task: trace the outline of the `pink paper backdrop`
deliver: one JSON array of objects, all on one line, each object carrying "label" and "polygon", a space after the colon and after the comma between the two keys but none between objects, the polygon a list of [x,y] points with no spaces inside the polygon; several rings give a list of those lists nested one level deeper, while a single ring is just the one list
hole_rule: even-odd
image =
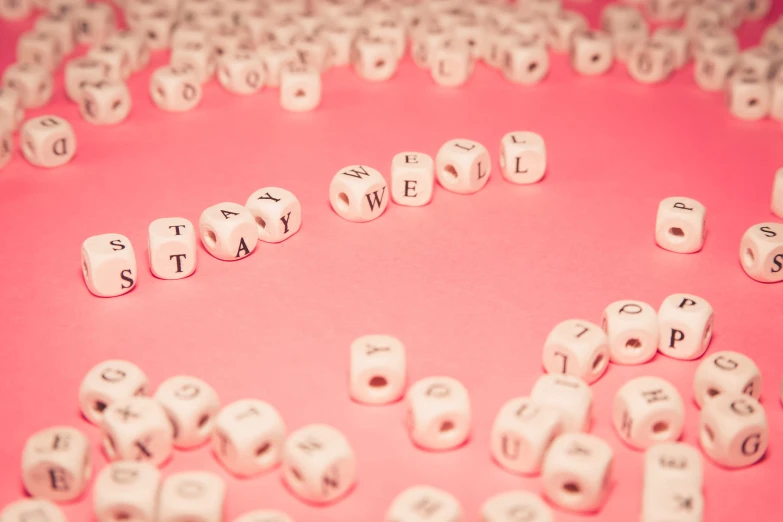
[{"label": "pink paper backdrop", "polygon": [[[0,222],[4,223],[0,262],[0,424],[0,506],[21,496],[19,457],[26,437],[37,428],[66,423],[83,429],[95,445],[95,464],[103,466],[98,430],[79,418],[77,388],[86,369],[104,358],[130,358],[147,371],[153,385],[178,373],[198,375],[213,384],[225,402],[249,396],[267,400],[281,411],[291,429],[316,421],[334,424],[347,434],[358,456],[359,486],[346,500],[324,509],[304,505],[283,488],[278,471],[245,481],[225,474],[206,448],[176,453],[164,473],[198,468],[219,472],[228,482],[227,520],[255,507],[281,508],[301,522],[380,521],[391,499],[405,487],[423,482],[457,494],[470,521],[488,496],[514,487],[540,492],[540,478],[513,476],[490,462],[488,432],[498,408],[507,398],[527,394],[541,372],[540,349],[551,326],[573,316],[598,321],[604,305],[628,297],[658,305],[670,292],[691,292],[709,299],[716,311],[715,337],[709,350],[739,350],[751,356],[764,372],[763,397],[770,426],[771,446],[762,464],[733,472],[705,463],[706,521],[775,520],[783,510],[780,471],[783,467],[783,415],[777,391],[783,368],[783,286],[755,283],[740,270],[737,251],[741,234],[753,223],[774,219],[769,210],[772,174],[783,162],[779,122],[746,123],[729,116],[721,95],[702,92],[694,85],[690,67],[659,87],[636,84],[619,65],[607,77],[579,77],[556,55],[547,81],[531,88],[512,85],[481,64],[463,89],[440,88],[406,58],[392,82],[374,84],[359,80],[350,69],[325,73],[323,104],[315,113],[293,114],[281,110],[275,89],[250,97],[233,97],[211,81],[198,110],[176,115],[156,110],[145,92],[152,67],[130,79],[135,105],[127,123],[107,129],[88,125],[65,99],[60,74],[53,104],[28,115],[52,113],[72,121],[80,147],[74,162],[56,170],[33,169],[18,154],[0,174]],[[504,132],[529,129],[541,133],[548,144],[549,170],[542,184],[511,186],[495,171],[484,191],[467,197],[437,189],[432,204],[420,209],[391,205],[378,221],[354,225],[335,216],[328,203],[328,183],[338,168],[360,162],[387,171],[393,154],[408,148],[434,154],[445,140],[461,136],[484,142],[494,154]],[[356,336],[379,331],[401,337],[409,351],[410,380],[441,373],[460,379],[470,390],[475,416],[472,439],[459,451],[432,454],[413,448],[403,427],[403,404],[371,408],[350,402],[345,388],[349,344]],[[196,275],[181,281],[158,281],[146,269],[146,228],[155,217],[184,216],[196,222],[202,209],[221,201],[244,202],[251,192],[269,184],[291,189],[302,201],[305,223],[298,234],[280,245],[260,244],[251,257],[235,263],[220,262],[201,251]],[[614,367],[596,384],[594,432],[614,445],[616,464],[612,495],[598,516],[586,517],[556,511],[557,521],[594,520],[625,522],[639,518],[642,454],[620,444],[609,421],[613,394],[628,378],[646,374],[664,376],[678,385],[688,406],[684,440],[696,445],[698,417],[690,389],[696,364],[657,357],[647,366]],[[126,234],[135,244],[141,275],[137,288],[124,298],[100,299],[89,295],[79,273],[79,247],[87,236],[110,232]],[[707,205],[709,230],[705,248],[697,255],[672,254],[654,246],[653,227],[658,200],[671,195],[690,195]],[[15,38],[32,23],[0,23],[0,69],[12,62]],[[71,520],[90,520],[91,493],[64,508]],[[756,42],[762,23],[742,28],[743,43]],[[596,23],[600,4],[573,4]],[[163,53],[154,56],[153,67],[166,62]]]}]

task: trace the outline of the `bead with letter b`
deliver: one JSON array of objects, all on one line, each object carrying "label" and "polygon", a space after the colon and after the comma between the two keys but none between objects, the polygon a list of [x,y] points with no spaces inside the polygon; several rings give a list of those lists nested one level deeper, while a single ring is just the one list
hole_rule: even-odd
[{"label": "bead with letter b", "polygon": [[740,468],[754,464],[763,457],[768,445],[768,426],[765,412],[760,403],[752,397],[741,393],[723,393],[704,403],[700,415],[699,438],[702,448],[707,456],[715,462],[727,468]]},{"label": "bead with letter b", "polygon": [[86,488],[92,473],[91,451],[89,442],[85,435],[75,428],[67,426],[59,426],[42,430],[32,435],[27,441],[22,453],[22,480],[27,491],[31,496],[58,502],[68,501],[78,498]]}]

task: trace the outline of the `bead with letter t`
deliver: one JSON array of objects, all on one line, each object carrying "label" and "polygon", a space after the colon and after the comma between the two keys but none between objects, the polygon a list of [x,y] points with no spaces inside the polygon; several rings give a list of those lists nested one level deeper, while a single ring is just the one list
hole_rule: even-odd
[{"label": "bead with letter t", "polygon": [[195,228],[189,220],[182,218],[160,218],[151,223],[148,230],[148,242],[150,267],[153,274],[157,277],[163,279],[181,279],[194,273],[197,262],[196,235]]},{"label": "bead with letter t", "polygon": [[83,277],[90,292],[99,297],[112,297],[122,295],[133,289],[136,283],[136,261],[134,251],[129,239],[121,234],[104,234],[87,238],[82,245],[81,258]]},{"label": "bead with letter t", "polygon": [[251,253],[257,245],[258,237],[256,226],[253,216],[247,208],[236,203],[226,202],[210,207],[203,211],[199,221],[200,234],[202,242],[209,253],[219,259],[226,261],[242,259]]},{"label": "bead with letter t", "polygon": [[351,165],[340,170],[333,178],[330,185],[330,203],[337,214],[347,220],[354,222],[365,222],[373,220],[380,216],[388,205],[387,182],[379,171],[367,166],[359,165]]},{"label": "bead with letter t", "polygon": [[392,161],[391,170],[392,199],[395,203],[405,206],[420,206],[428,204],[432,198],[434,182],[434,162],[429,155],[417,152],[402,152],[395,155]]}]

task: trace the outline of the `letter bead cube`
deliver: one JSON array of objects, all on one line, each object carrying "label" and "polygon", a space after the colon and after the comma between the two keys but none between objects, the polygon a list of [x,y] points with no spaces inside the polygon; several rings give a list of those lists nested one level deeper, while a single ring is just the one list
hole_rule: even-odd
[{"label": "letter bead cube", "polygon": [[[0,513],[0,522],[29,522],[33,521],[50,522],[68,522],[60,508],[50,501],[43,499],[28,499],[24,499],[15,501],[5,506]],[[0,17],[4,15],[1,8],[0,10]]]},{"label": "letter bead cube", "polygon": [[543,351],[543,367],[549,373],[557,373],[578,376],[589,384],[594,382],[600,378],[606,370],[610,357],[608,338],[602,329],[593,323],[578,319],[563,321],[555,326],[545,341]]},{"label": "letter bead cube", "polygon": [[312,424],[292,432],[285,442],[282,459],[282,471],[284,481],[291,491],[303,500],[316,504],[330,503],[342,497],[352,489],[356,480],[356,457],[348,441],[343,434],[331,426],[320,424]]},{"label": "letter bead cube", "polygon": [[430,53],[430,72],[433,79],[438,85],[449,87],[455,87],[460,86],[467,82],[473,70],[474,65],[470,47],[466,44],[454,39],[448,39],[433,48]]},{"label": "letter bead cube", "polygon": [[727,100],[730,113],[739,119],[749,121],[756,121],[768,116],[771,109],[772,99],[772,88],[770,83],[766,78],[762,78],[752,73],[739,73],[728,78]]},{"label": "letter bead cube", "polygon": [[676,388],[669,382],[661,378],[644,376],[631,379],[618,390],[614,398],[613,423],[621,439],[630,446],[636,449],[645,449],[657,443],[678,440],[682,433],[685,415],[684,404]]},{"label": "letter bead cube", "polygon": [[23,121],[24,117],[24,109],[22,106],[20,94],[15,89],[0,87],[0,124],[10,132],[15,131]]},{"label": "letter bead cube", "polygon": [[135,396],[143,396],[147,394],[148,379],[145,373],[137,366],[129,361],[121,360],[106,360],[92,367],[82,380],[79,392],[79,400],[81,412],[86,419],[93,424],[100,425],[106,408],[116,401],[125,399]]},{"label": "letter bead cube", "polygon": [[276,510],[269,510],[263,509],[249,512],[242,515],[235,519],[234,522],[295,522],[286,513]]},{"label": "letter bead cube", "polygon": [[367,222],[375,219],[382,214],[388,203],[387,184],[380,172],[370,167],[359,165],[352,165],[340,170],[333,178],[330,185],[329,197],[332,208],[340,217],[353,222]]},{"label": "letter bead cube", "polygon": [[173,427],[161,405],[153,399],[145,397],[132,397],[116,401],[106,408],[102,421],[103,437],[102,446],[109,461],[122,460],[142,461],[158,466],[166,462],[172,454]]},{"label": "letter bead cube", "polygon": [[124,81],[128,79],[132,71],[132,62],[127,50],[123,47],[118,46],[108,43],[103,43],[93,47],[88,51],[87,56],[101,63],[105,66],[106,74],[106,79],[116,81]]},{"label": "letter bead cube", "polygon": [[401,341],[389,335],[366,335],[355,340],[350,347],[350,359],[349,380],[350,396],[357,402],[367,404],[388,404],[401,398],[404,393],[404,389],[406,382],[406,355],[404,346]]},{"label": "letter bead cube", "polygon": [[42,430],[29,437],[22,452],[22,481],[27,492],[33,497],[41,498],[56,502],[63,502],[73,500],[79,497],[85,489],[92,473],[91,450],[87,437],[75,428],[67,426],[59,426]]},{"label": "letter bead cube", "polygon": [[82,273],[86,284],[90,292],[99,297],[113,297],[122,295],[133,289],[136,284],[136,260],[134,250],[128,238],[119,234],[104,234],[87,238],[82,245],[81,254]]},{"label": "letter bead cube", "polygon": [[224,480],[214,473],[203,471],[192,471],[176,473],[168,477],[163,483],[160,492],[157,522],[220,522],[224,520],[226,488]]},{"label": "letter bead cube", "polygon": [[428,154],[417,152],[400,152],[393,157],[391,167],[391,190],[392,200],[399,205],[408,206],[422,206],[427,204],[431,201],[434,187],[434,161]]},{"label": "letter bead cube", "polygon": [[6,68],[2,77],[2,84],[4,88],[12,89],[18,92],[20,99],[23,108],[38,108],[48,103],[52,96],[53,92],[53,82],[51,74],[44,68],[38,65],[27,63],[14,63]]},{"label": "letter bead cube", "polygon": [[208,81],[212,77],[216,70],[217,66],[217,61],[213,47],[210,43],[194,42],[187,42],[171,49],[170,58],[170,65],[175,68],[180,69],[191,69],[196,75],[198,79],[202,84]]},{"label": "letter bead cube", "polygon": [[288,63],[282,70],[280,74],[280,104],[283,109],[292,112],[305,112],[313,110],[320,104],[322,93],[321,75],[319,71],[314,68],[295,63]]},{"label": "letter bead cube", "polygon": [[115,29],[116,22],[112,8],[109,4],[98,2],[90,2],[76,7],[73,11],[72,19],[74,24],[76,41],[81,44],[101,44]]},{"label": "letter bead cube", "polygon": [[173,427],[173,445],[178,448],[190,449],[197,446],[208,440],[212,434],[215,417],[220,407],[220,402],[217,393],[209,384],[198,378],[190,376],[176,376],[168,379],[159,385],[154,398],[164,409]]},{"label": "letter bead cube", "polygon": [[645,487],[642,492],[642,507],[641,522],[702,522],[703,518],[704,504],[703,496],[700,490],[692,484],[656,484],[655,487]]},{"label": "letter bead cube", "polygon": [[214,424],[214,436],[212,440],[212,449],[219,462],[228,470],[238,476],[251,476],[270,469],[277,465],[281,459],[286,432],[286,426],[281,416],[274,407],[263,401],[251,399],[243,399],[227,405],[216,416]]},{"label": "letter bead cube", "polygon": [[179,68],[168,65],[161,67],[154,71],[150,79],[150,94],[154,103],[158,108],[168,111],[180,112],[191,110],[199,104],[202,96],[201,82],[196,72],[190,68]]},{"label": "letter bead cube", "polygon": [[258,240],[257,228],[252,214],[247,208],[236,203],[226,202],[209,207],[202,212],[199,222],[199,228],[201,240],[205,248],[212,256],[225,261],[231,261],[241,259],[249,255],[256,247]]},{"label": "letter bead cube", "polygon": [[450,377],[428,377],[418,381],[411,386],[406,394],[408,431],[413,443],[424,449],[433,450],[450,450],[460,446],[470,437],[471,419],[471,408],[468,392],[460,382]]},{"label": "letter bead cube", "polygon": [[685,31],[680,28],[674,27],[665,27],[660,27],[654,31],[651,37],[652,41],[660,43],[668,47],[672,52],[674,68],[679,69],[683,67],[688,61],[690,57],[690,41]]},{"label": "letter bead cube", "polygon": [[727,468],[739,468],[751,465],[760,460],[766,451],[768,443],[768,427],[764,409],[756,399],[742,393],[723,393],[704,403],[701,411],[699,429],[699,440],[705,454],[716,463]]},{"label": "letter bead cube", "polygon": [[273,42],[271,42],[265,45],[259,46],[258,51],[261,57],[266,73],[266,85],[270,87],[278,87],[280,84],[282,73],[289,65],[297,61],[297,57],[295,52],[292,48]]},{"label": "letter bead cube", "polygon": [[150,60],[150,50],[144,38],[139,32],[131,30],[123,30],[109,36],[106,41],[106,44],[119,49],[127,55],[129,59],[131,70],[137,72],[145,68]]},{"label": "letter bead cube", "polygon": [[673,485],[680,484],[686,484],[701,489],[703,480],[703,463],[701,454],[695,447],[679,442],[664,442],[653,445],[644,452],[644,488],[654,488],[669,484]]},{"label": "letter bead cube", "polygon": [[76,153],[76,139],[73,129],[68,121],[56,116],[41,116],[29,120],[22,125],[20,132],[21,149],[26,160],[35,166],[50,168],[61,166],[69,162]]},{"label": "letter bead cube", "polygon": [[527,491],[510,491],[494,495],[485,502],[481,509],[482,522],[553,522],[552,510],[542,500],[539,496]]},{"label": "letter bead cube", "polygon": [[546,150],[543,138],[538,134],[527,131],[516,131],[505,134],[501,140],[500,146],[499,163],[505,179],[515,184],[528,184],[540,181],[544,176],[546,169]]},{"label": "letter bead cube", "polygon": [[611,362],[622,364],[642,364],[653,358],[658,349],[660,333],[657,312],[653,307],[646,303],[639,301],[624,300],[612,303],[603,312],[602,327],[608,337]]},{"label": "letter bead cube", "polygon": [[266,80],[266,72],[263,61],[260,55],[254,51],[241,49],[225,54],[220,58],[217,69],[217,77],[220,84],[229,92],[246,95],[253,94],[262,89]]},{"label": "letter bead cube", "polygon": [[694,377],[694,400],[700,408],[705,402],[722,393],[742,393],[757,399],[761,396],[762,374],[755,362],[747,356],[740,353],[729,351],[724,351],[711,354],[702,361],[697,368]]},{"label": "letter bead cube", "polygon": [[446,491],[426,485],[418,485],[407,488],[395,497],[387,511],[384,520],[386,522],[462,522],[464,516],[462,508],[456,497]]},{"label": "letter bead cube", "polygon": [[541,42],[530,42],[520,38],[506,46],[504,53],[504,60],[502,66],[504,77],[510,82],[523,85],[530,85],[540,83],[547,75],[550,67],[549,56],[545,45]]},{"label": "letter bead cube", "polygon": [[706,52],[696,57],[694,69],[694,79],[696,84],[703,90],[710,92],[723,90],[726,86],[734,70],[738,57],[738,51],[726,48],[717,48]]},{"label": "letter bead cube", "polygon": [[197,264],[197,245],[196,232],[192,223],[184,218],[161,218],[152,222],[148,229],[148,239],[149,261],[152,274],[161,279],[180,279],[190,276],[195,272]]},{"label": "letter bead cube", "polygon": [[660,83],[668,78],[674,70],[675,66],[673,50],[670,47],[659,42],[651,40],[647,40],[639,43],[633,46],[630,51],[627,66],[629,75],[639,83],[648,84]]},{"label": "letter bead cube", "polygon": [[740,245],[740,259],[742,267],[747,275],[757,281],[771,283],[783,281],[783,227],[780,223],[768,222],[755,225],[749,228],[743,236]]},{"label": "letter bead cube", "polygon": [[550,18],[549,23],[549,34],[547,38],[547,42],[552,49],[557,52],[564,53],[569,51],[575,34],[588,29],[587,19],[581,13],[574,11],[564,10]]},{"label": "letter bead cube", "polygon": [[62,52],[58,40],[48,33],[36,31],[29,31],[19,36],[16,48],[17,63],[29,63],[42,67],[50,72],[54,71],[59,64],[62,56]]},{"label": "letter bead cube", "polygon": [[712,338],[714,319],[713,307],[704,299],[690,294],[674,294],[666,297],[658,311],[660,330],[659,350],[662,354],[676,359],[691,360],[700,357],[704,354]]},{"label": "letter bead cube", "polygon": [[287,190],[276,187],[265,187],[254,192],[248,199],[246,205],[255,219],[259,240],[271,243],[278,243],[287,239],[299,231],[302,221],[302,213],[301,204],[294,194]]},{"label": "letter bead cube", "polygon": [[476,141],[465,139],[455,139],[447,142],[440,148],[436,156],[435,163],[436,175],[439,183],[445,188],[453,192],[461,194],[469,194],[477,192],[485,186],[491,173],[492,162],[486,147]]},{"label": "letter bead cube", "polygon": [[83,56],[68,61],[65,67],[64,76],[65,89],[67,97],[74,102],[80,103],[83,96],[83,87],[89,84],[95,84],[103,81],[107,79],[109,73],[108,66],[104,63],[89,57]]},{"label": "letter bead cube", "polygon": [[656,242],[660,247],[673,252],[682,253],[691,253],[698,252],[703,246],[706,234],[705,218],[706,210],[704,206],[694,199],[683,197],[671,197],[663,200],[659,204],[656,222],[655,234]]},{"label": "letter bead cube", "polygon": [[110,463],[97,475],[93,488],[93,508],[97,522],[114,522],[128,520],[139,522],[155,522],[157,513],[158,496],[161,482],[161,475],[159,469],[147,462],[134,462],[127,461]]},{"label": "letter bead cube", "polygon": [[4,0],[0,2],[0,18],[4,21],[15,21],[22,20],[28,17],[35,7],[35,6],[32,0]]},{"label": "letter bead cube", "polygon": [[547,374],[538,378],[531,391],[530,397],[533,402],[547,408],[552,408],[558,411],[562,418],[562,428],[564,432],[585,431],[590,429],[592,410],[592,391],[585,381],[575,376],[554,374]]},{"label": "letter bead cube", "polygon": [[583,31],[578,31],[574,34],[570,50],[570,62],[573,68],[580,74],[589,76],[602,75],[609,71],[614,61],[614,52],[611,38],[606,32],[595,30],[585,30]]},{"label": "letter bead cube", "polygon": [[502,406],[495,419],[491,434],[490,451],[496,462],[506,469],[516,473],[538,473],[550,444],[562,430],[562,418],[557,409],[537,404],[525,397],[510,399]]},{"label": "letter bead cube", "polygon": [[542,472],[544,494],[556,505],[562,508],[577,512],[592,512],[598,510],[605,500],[612,475],[613,459],[613,449],[603,440],[593,435],[582,433],[568,433],[559,436],[552,444],[544,460]]},{"label": "letter bead cube", "polygon": [[95,83],[87,83],[82,89],[82,96],[80,106],[80,111],[83,118],[90,123],[97,125],[115,125],[124,121],[130,113],[132,105],[130,91],[125,83],[121,81],[102,81]]}]

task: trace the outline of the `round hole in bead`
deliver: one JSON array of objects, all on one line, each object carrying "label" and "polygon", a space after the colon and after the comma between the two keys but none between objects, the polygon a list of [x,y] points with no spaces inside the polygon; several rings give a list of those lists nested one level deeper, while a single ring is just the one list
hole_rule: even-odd
[{"label": "round hole in bead", "polygon": [[443,170],[449,180],[456,181],[458,178],[458,174],[456,169],[453,165],[449,164],[445,166]]},{"label": "round hole in bead", "polygon": [[527,68],[528,70],[528,72],[533,73],[538,68],[538,64],[535,62],[533,62],[529,64]]},{"label": "round hole in bead", "polygon": [[291,468],[290,469],[290,475],[295,479],[300,482],[303,481],[303,478],[300,471],[297,468],[293,467]]},{"label": "round hole in bead", "polygon": [[448,421],[443,421],[440,426],[440,432],[442,433],[446,433],[451,431],[455,428],[455,424],[451,421],[446,420]]},{"label": "round hole in bead", "polygon": [[350,202],[349,198],[346,193],[342,192],[338,194],[336,202],[338,209],[345,211],[349,210]]},{"label": "round hole in bead", "polygon": [[[95,401],[93,404],[93,408],[96,412],[101,413],[106,409],[107,405],[105,402],[99,401]],[[85,262],[84,267],[85,272],[87,272],[87,266]]]},{"label": "round hole in bead", "polygon": [[625,346],[626,349],[632,351],[636,351],[642,348],[642,344],[640,340],[636,338],[631,338],[626,341]]},{"label": "round hole in bead", "polygon": [[381,59],[379,59],[375,61],[374,65],[376,69],[380,69],[384,67],[386,63],[385,60]]},{"label": "round hole in bead", "polygon": [[670,238],[676,241],[683,241],[685,237],[684,231],[679,227],[670,227],[668,230],[668,234]]},{"label": "round hole in bead", "polygon": [[709,425],[705,425],[703,428],[703,433],[702,442],[710,446],[713,444],[715,437],[715,433]]},{"label": "round hole in bead", "polygon": [[657,438],[664,439],[668,437],[670,430],[670,424],[666,421],[658,421],[653,424],[652,429],[653,436]]},{"label": "round hole in bead", "polygon": [[116,445],[114,440],[111,436],[107,434],[104,438],[103,442],[103,446],[110,460],[115,460],[117,456],[117,452]]},{"label": "round hole in bead", "polygon": [[197,424],[198,429],[201,430],[205,429],[209,427],[210,416],[211,415],[205,414],[200,417],[200,418]]},{"label": "round hole in bead", "polygon": [[264,219],[260,216],[256,216],[255,220],[258,228],[259,234],[263,234],[265,231],[266,223]]},{"label": "round hole in bead", "polygon": [[744,252],[743,259],[745,266],[749,267],[753,265],[755,261],[755,256],[753,251],[752,248],[746,248]]},{"label": "round hole in bead", "polygon": [[209,248],[215,248],[217,245],[217,238],[215,232],[212,230],[206,230],[203,237],[204,241]]},{"label": "round hole in bead", "polygon": [[594,360],[592,365],[592,369],[594,373],[597,373],[601,371],[605,365],[606,361],[604,354],[598,354]]},{"label": "round hole in bead", "polygon": [[[264,458],[271,448],[271,443],[265,442],[256,448],[255,455],[257,459]],[[292,472],[296,472],[295,468],[292,468]],[[301,479],[297,474],[297,478]]]},{"label": "round hole in bead", "polygon": [[572,495],[581,494],[581,488],[579,484],[572,481],[570,481],[563,484],[562,488],[565,493]]},{"label": "round hole in bead", "polygon": [[388,382],[386,378],[382,376],[374,376],[370,379],[369,384],[369,386],[373,388],[382,388],[387,386]]},{"label": "round hole in bead", "polygon": [[714,388],[708,388],[706,392],[707,396],[710,397],[714,397],[720,394],[720,392],[718,389]]},{"label": "round hole in bead", "polygon": [[114,513],[113,519],[117,521],[126,521],[131,519],[132,518],[130,514],[128,512],[124,511],[119,511]]}]

